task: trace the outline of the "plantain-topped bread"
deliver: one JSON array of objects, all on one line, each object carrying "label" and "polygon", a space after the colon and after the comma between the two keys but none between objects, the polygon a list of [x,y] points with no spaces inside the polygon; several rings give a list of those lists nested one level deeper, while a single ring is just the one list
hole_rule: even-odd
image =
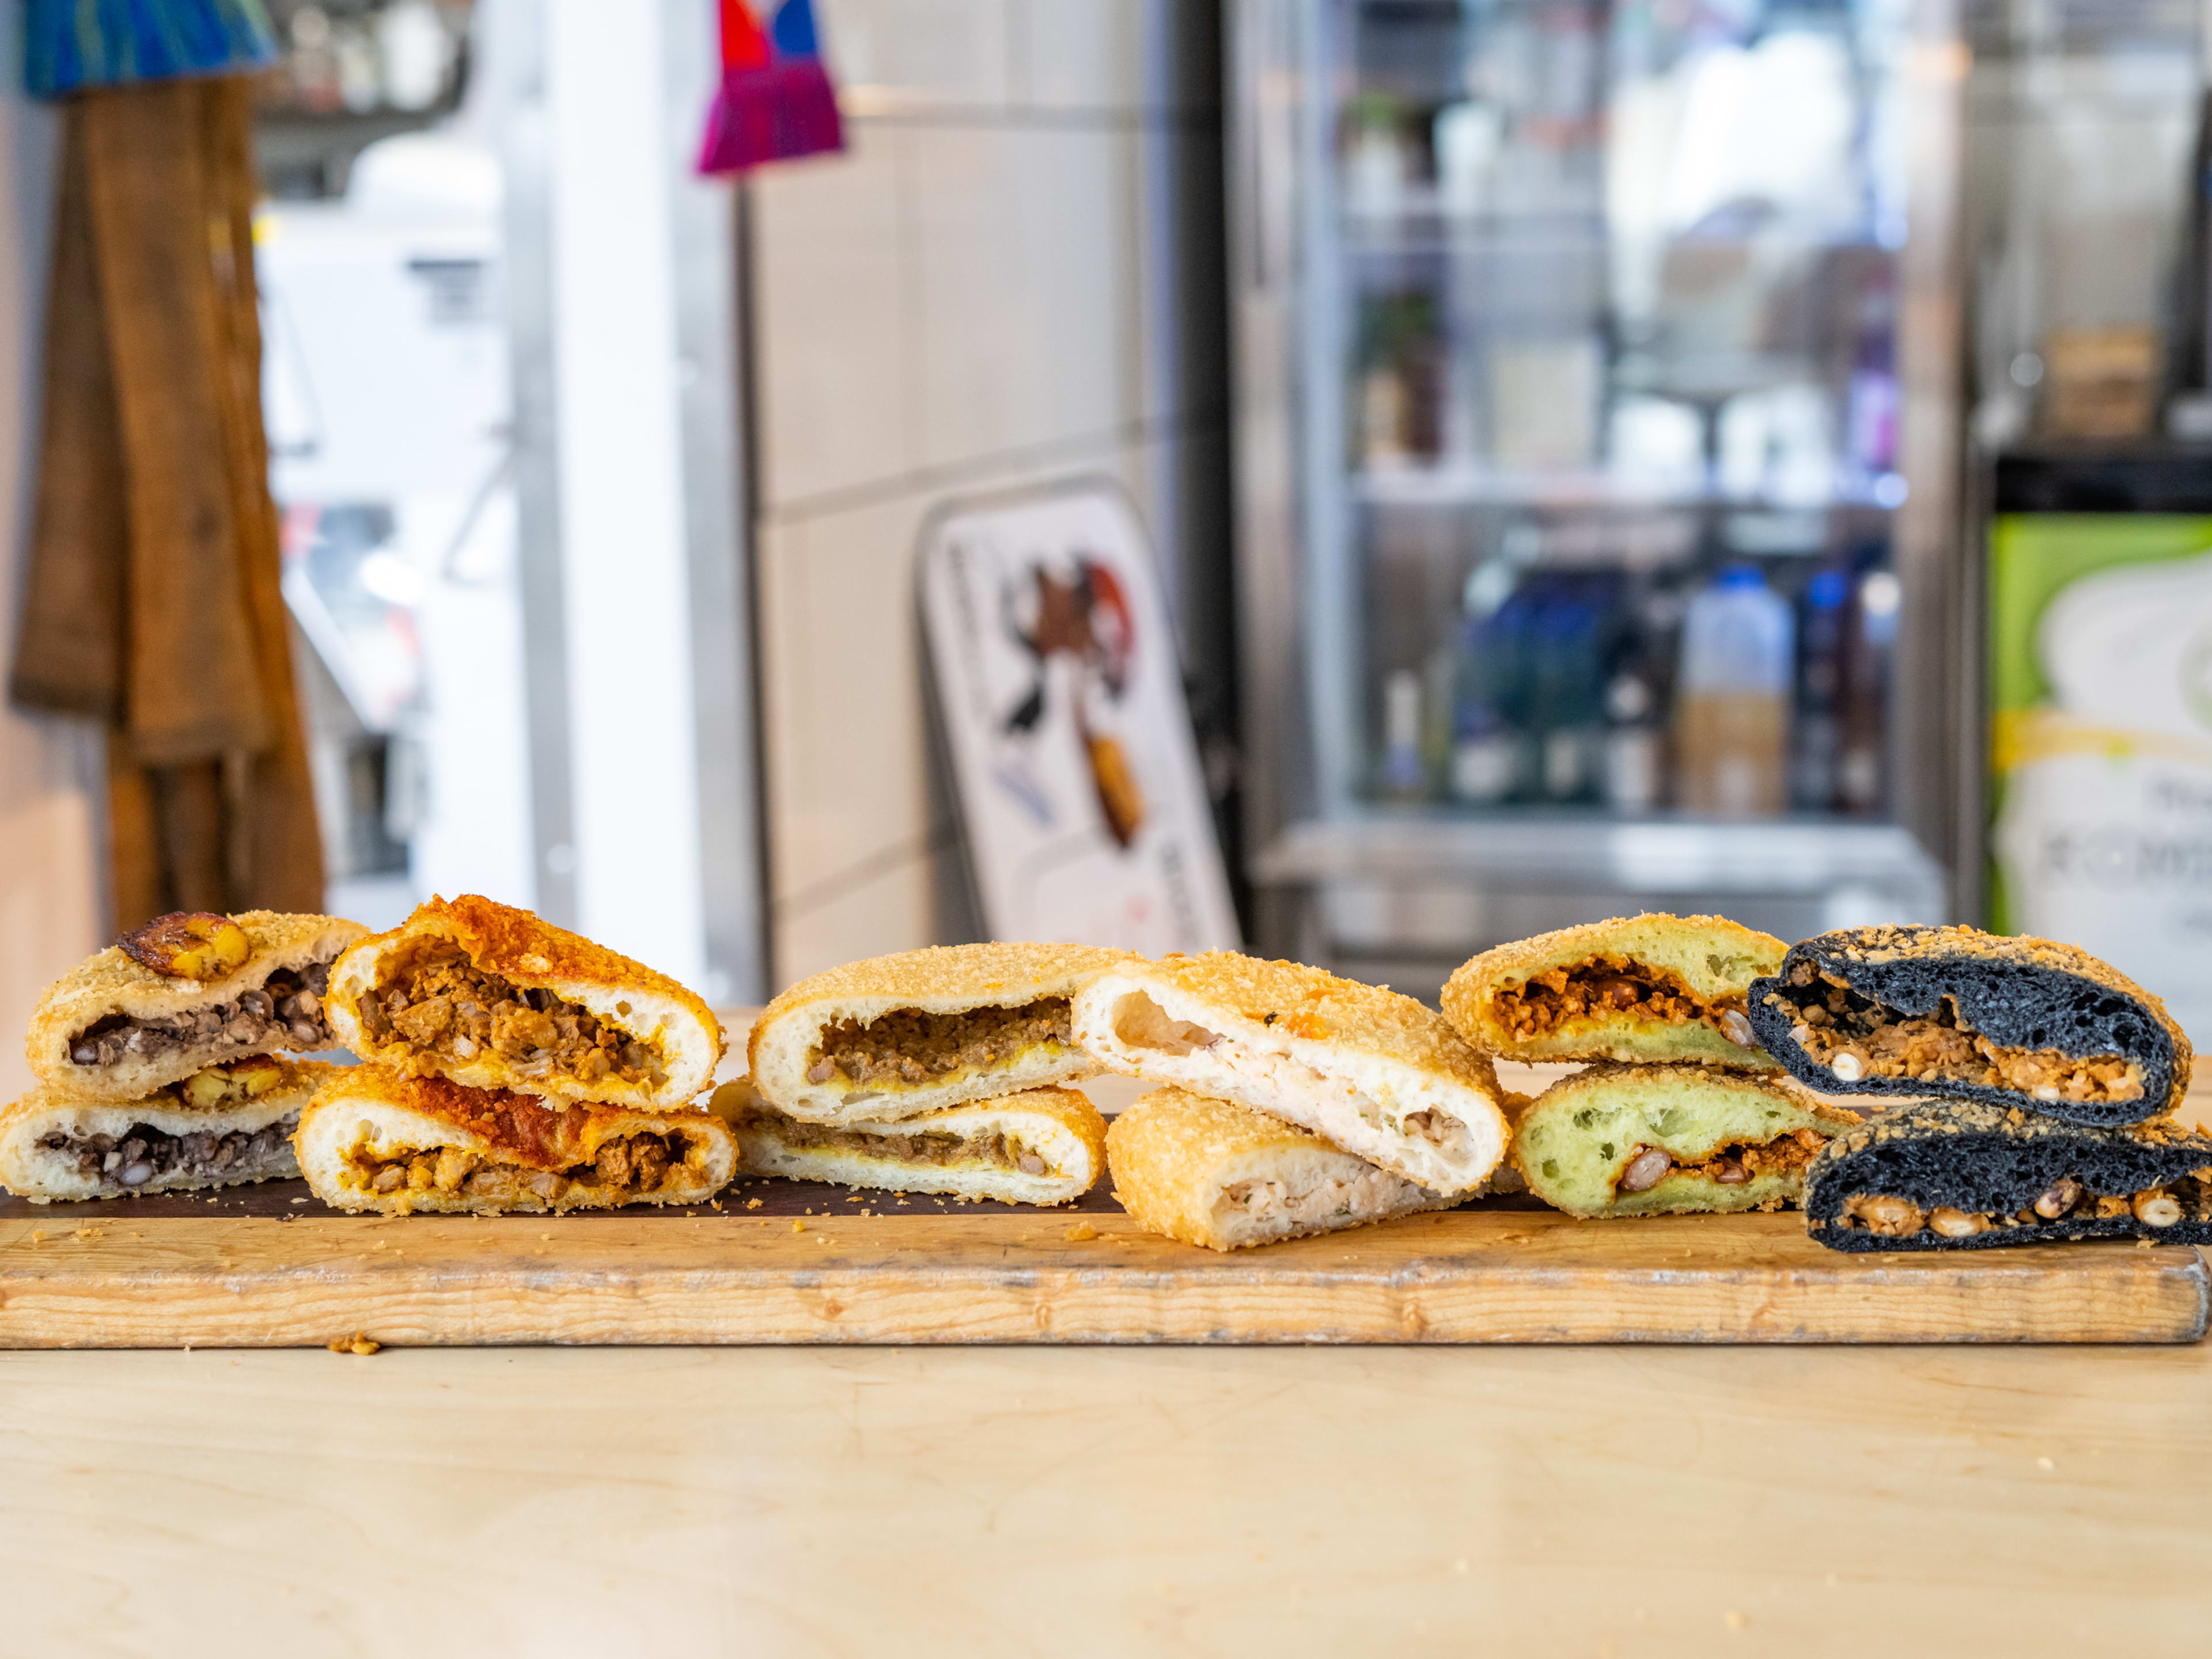
[{"label": "plantain-topped bread", "polygon": [[1804,1204],[1809,1236],[1831,1249],[1850,1252],[1973,1249],[2104,1237],[2138,1237],[2179,1243],[2212,1244],[2212,1137],[2180,1130],[2169,1122],[2099,1127],[2069,1124],[2013,1106],[1921,1100],[1894,1109],[1832,1139],[1808,1169]]},{"label": "plantain-topped bread", "polygon": [[1117,1200],[1145,1231],[1216,1250],[1226,1251],[1378,1222],[1415,1212],[1452,1207],[1463,1197],[1440,1194],[1340,1150],[1321,1137],[1268,1114],[1171,1086],[1152,1091],[1118,1115],[1107,1132],[1106,1146]]},{"label": "plantain-topped bread", "polygon": [[1778,972],[1752,987],[1750,1020],[1761,1042],[1797,1079],[1822,1092],[1938,1095],[2030,1109],[2081,1124],[2117,1124],[2144,1121],[2166,1113],[2188,1088],[2191,1046],[2160,999],[2079,947],[2034,939],[1995,936],[1968,927],[1882,926],[1830,932],[1791,947]]},{"label": "plantain-topped bread", "polygon": [[1858,1121],[1856,1115],[1804,1097],[1778,1081],[1698,1066],[1623,1066],[1601,1064],[1554,1083],[1519,1117],[1513,1153],[1531,1192],[1553,1206],[1584,1218],[1774,1209],[1799,1200],[1806,1166],[1832,1136]]},{"label": "plantain-topped bread", "polygon": [[368,931],[353,921],[319,915],[250,911],[234,915],[184,912],[156,919],[90,957],[50,986],[33,1012],[27,1040],[27,1063],[41,1081],[66,1094],[120,1102],[133,1102],[223,1062],[279,1051],[311,1052],[333,1046],[323,997],[333,960]]},{"label": "plantain-topped bread", "polygon": [[1320,1135],[1340,1149],[1439,1194],[1470,1193],[1490,1177],[1504,1158],[1509,1137],[1501,1091],[1489,1056],[1468,1044],[1443,1018],[1411,998],[1302,964],[1216,952],[1128,962],[1097,975],[1073,1000],[1073,1024],[1075,1040],[1105,1066],[1270,1114]]},{"label": "plantain-topped bread", "polygon": [[1566,1060],[1696,1063],[1723,1066],[1770,1069],[1775,1063],[1759,1048],[1746,1012],[1753,979],[1778,970],[1785,953],[1784,941],[1720,917],[1649,914],[1581,925],[1496,947],[1469,960],[1453,975],[1442,994],[1443,1013],[1470,1042],[1499,1056],[1525,1061]]}]

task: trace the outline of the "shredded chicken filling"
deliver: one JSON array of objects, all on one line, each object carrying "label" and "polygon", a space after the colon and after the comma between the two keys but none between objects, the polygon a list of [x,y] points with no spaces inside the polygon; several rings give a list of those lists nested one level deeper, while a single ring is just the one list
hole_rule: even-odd
[{"label": "shredded chicken filling", "polygon": [[2212,1168],[2168,1183],[2124,1194],[2095,1194],[2070,1176],[2056,1182],[2033,1203],[2013,1212],[1967,1211],[1948,1206],[1923,1207],[1900,1195],[1860,1192],[1848,1195],[1835,1224],[1846,1231],[1863,1231],[1884,1237],[1913,1237],[1927,1231],[1954,1237],[1994,1231],[2055,1230],[2067,1221],[2132,1218],[2154,1229],[2172,1225],[2185,1218],[2212,1219]]},{"label": "shredded chicken filling", "polygon": [[473,963],[457,951],[441,949],[395,966],[392,976],[359,1002],[360,1018],[371,1036],[381,1043],[400,1039],[416,1048],[469,1062],[490,1053],[507,1061],[524,1077],[542,1080],[558,1075],[592,1084],[611,1079],[657,1088],[667,1078],[659,1048],[544,988],[524,988]]},{"label": "shredded chicken filling", "polygon": [[850,1089],[884,1091],[934,1084],[965,1072],[987,1070],[1019,1060],[1039,1049],[1064,1050],[1072,1045],[1069,999],[1045,997],[1019,1006],[977,1008],[953,1013],[936,1013],[917,1009],[896,1009],[866,1022],[847,1020],[825,1029],[805,1076],[817,1085],[840,1079]]},{"label": "shredded chicken filling", "polygon": [[1567,1028],[1628,1018],[1680,1026],[1702,1022],[1737,1041],[1724,1018],[1732,1012],[1741,1021],[1748,1006],[1746,998],[1732,996],[1709,1001],[1694,994],[1679,975],[1612,955],[1578,963],[1552,968],[1518,986],[1498,990],[1494,998],[1495,1014],[1514,1039],[1525,1041],[1553,1034]]},{"label": "shredded chicken filling", "polygon": [[191,1047],[241,1052],[281,1039],[283,1046],[301,1052],[328,1048],[331,1042],[321,1002],[327,988],[329,963],[313,962],[297,970],[280,969],[271,972],[260,988],[245,992],[230,1002],[156,1020],[115,1014],[95,1022],[71,1038],[70,1059],[76,1066],[109,1066],[128,1060],[159,1060]]},{"label": "shredded chicken filling", "polygon": [[1048,1172],[1048,1161],[1017,1135],[997,1130],[965,1134],[937,1130],[881,1133],[787,1120],[777,1126],[776,1137],[787,1149],[843,1152],[915,1167],[981,1166],[1042,1176]]},{"label": "shredded chicken filling", "polygon": [[513,1201],[528,1194],[552,1203],[579,1186],[598,1192],[647,1196],[679,1182],[684,1170],[684,1150],[672,1137],[650,1133],[625,1136],[601,1146],[590,1164],[579,1164],[557,1172],[531,1169],[452,1146],[376,1154],[362,1146],[350,1158],[353,1176],[364,1189],[383,1195],[402,1192]]},{"label": "shredded chicken filling", "polygon": [[284,1158],[299,1117],[295,1112],[261,1128],[224,1133],[197,1132],[179,1135],[144,1124],[134,1124],[123,1134],[74,1135],[57,1129],[39,1142],[43,1148],[75,1160],[79,1176],[100,1181],[103,1192],[134,1190],[160,1177],[174,1175],[201,1181],[226,1175],[254,1179]]},{"label": "shredded chicken filling", "polygon": [[1669,1176],[1681,1175],[1707,1179],[1722,1185],[1743,1185],[1765,1176],[1797,1175],[1826,1143],[1812,1129],[1801,1128],[1767,1141],[1731,1143],[1696,1163],[1678,1162],[1662,1149],[1640,1145],[1634,1148],[1614,1179],[1615,1195],[1646,1191]]},{"label": "shredded chicken filling", "polygon": [[1279,1224],[1293,1228],[1323,1226],[1331,1222],[1365,1220],[1393,1212],[1419,1191],[1414,1185],[1379,1169],[1371,1169],[1347,1180],[1328,1176],[1307,1186],[1293,1188],[1279,1181],[1261,1177],[1246,1178],[1224,1187],[1216,1209],[1257,1225]]},{"label": "shredded chicken filling", "polygon": [[1808,963],[1799,963],[1790,977],[1790,993],[1770,993],[1769,1003],[1793,1018],[1793,1037],[1810,1057],[1848,1082],[1873,1078],[1943,1081],[2021,1091],[2042,1102],[2124,1102],[2142,1098],[2145,1089],[2140,1065],[2117,1054],[2073,1057],[2057,1049],[2004,1047],[1976,1030],[1953,998],[1945,996],[1929,1016],[1906,1016],[1858,993]]}]

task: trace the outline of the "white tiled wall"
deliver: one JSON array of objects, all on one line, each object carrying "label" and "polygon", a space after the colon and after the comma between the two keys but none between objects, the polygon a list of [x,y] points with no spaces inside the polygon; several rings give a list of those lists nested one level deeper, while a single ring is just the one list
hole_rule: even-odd
[{"label": "white tiled wall", "polygon": [[942,501],[1088,472],[1120,480],[1158,538],[1174,534],[1163,496],[1176,445],[1214,442],[1161,370],[1157,146],[1190,125],[1155,71],[1172,0],[830,0],[818,9],[848,112],[848,154],[764,171],[751,185],[761,514],[758,539],[772,912],[772,974],[778,985],[845,959],[933,942],[959,931],[945,900],[953,874],[951,826],[932,797],[912,580],[921,525]]}]

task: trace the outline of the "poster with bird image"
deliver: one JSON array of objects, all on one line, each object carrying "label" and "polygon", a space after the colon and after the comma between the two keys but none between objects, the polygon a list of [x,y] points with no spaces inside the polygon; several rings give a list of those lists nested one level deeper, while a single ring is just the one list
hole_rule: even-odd
[{"label": "poster with bird image", "polygon": [[1061,488],[949,507],[924,528],[919,568],[921,611],[951,783],[985,927],[994,938],[1069,940],[1156,953],[1237,948],[1238,933],[1181,682],[1176,650],[1148,539],[1127,498],[1112,483],[1091,479]]}]

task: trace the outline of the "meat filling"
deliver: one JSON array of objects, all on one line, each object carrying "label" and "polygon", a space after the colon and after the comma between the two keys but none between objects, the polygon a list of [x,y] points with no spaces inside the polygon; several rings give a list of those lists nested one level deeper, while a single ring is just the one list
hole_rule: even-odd
[{"label": "meat filling", "polygon": [[476,965],[458,951],[442,949],[397,966],[391,978],[360,1002],[363,1027],[380,1043],[400,1040],[418,1050],[447,1055],[464,1062],[495,1054],[526,1078],[543,1079],[557,1075],[593,1084],[610,1079],[656,1087],[667,1077],[658,1048],[542,988],[526,989]]},{"label": "meat filling", "polygon": [[137,1189],[161,1176],[174,1175],[198,1181],[231,1176],[242,1179],[258,1178],[284,1160],[298,1119],[295,1112],[262,1128],[218,1133],[202,1132],[177,1135],[143,1124],[133,1124],[125,1134],[72,1135],[57,1129],[41,1139],[42,1148],[75,1159],[80,1176],[100,1181],[103,1195]]},{"label": "meat filling", "polygon": [[1617,1195],[1649,1190],[1668,1176],[1679,1174],[1701,1177],[1723,1185],[1743,1185],[1763,1176],[1797,1175],[1826,1143],[1815,1131],[1802,1128],[1764,1143],[1732,1143],[1697,1164],[1679,1164],[1661,1148],[1639,1146],[1632,1153],[1614,1182]]},{"label": "meat filling", "polygon": [[840,1079],[849,1087],[879,1091],[935,1084],[966,1072],[986,1070],[1022,1059],[1037,1050],[1062,1051],[1071,1047],[1070,1003],[1066,998],[1044,998],[1015,1007],[982,1007],[945,1015],[911,1008],[892,1011],[866,1023],[848,1020],[825,1029],[806,1074],[808,1081],[821,1085]]},{"label": "meat filling", "polygon": [[982,1166],[1041,1176],[1049,1172],[1047,1160],[1017,1136],[996,1130],[967,1136],[942,1131],[877,1133],[788,1120],[777,1126],[777,1137],[786,1148],[795,1151],[819,1150],[850,1152],[915,1167]]},{"label": "meat filling", "polygon": [[1948,1206],[1923,1210],[1916,1202],[1895,1194],[1858,1193],[1848,1196],[1835,1224],[1846,1231],[1861,1231],[1887,1237],[1911,1237],[1929,1230],[1952,1238],[1989,1231],[2057,1231],[2069,1219],[2109,1219],[2130,1217],[2153,1229],[2172,1226],[2185,1218],[2212,1219],[2212,1169],[2206,1169],[2172,1183],[2126,1194],[2097,1194],[2069,1176],[2053,1183],[2034,1203],[2012,1213],[1965,1211]]},{"label": "meat filling", "polygon": [[1944,997],[1930,1016],[1907,1016],[1863,995],[1808,963],[1791,971],[1789,993],[1771,993],[1769,1004],[1791,1015],[1794,1038],[1809,1056],[1847,1083],[1870,1078],[1943,1081],[2014,1090],[2043,1102],[2124,1102],[2141,1098],[2144,1091],[2141,1066],[2120,1055],[2070,1056],[2057,1050],[2004,1047],[1976,1030],[1952,997]]},{"label": "meat filling", "polygon": [[670,1136],[641,1133],[601,1146],[592,1164],[574,1165],[558,1172],[536,1170],[487,1158],[459,1147],[447,1146],[378,1157],[362,1148],[352,1156],[352,1171],[362,1188],[381,1195],[402,1192],[514,1201],[530,1194],[553,1203],[578,1186],[641,1198],[658,1192],[684,1171],[683,1151]]},{"label": "meat filling", "polygon": [[1607,956],[1544,971],[1519,986],[1501,989],[1493,999],[1497,1017],[1515,1040],[1525,1041],[1550,1035],[1567,1028],[1626,1018],[1678,1026],[1704,1022],[1741,1046],[1751,1047],[1745,998],[1728,996],[1711,1002],[1697,996],[1678,975],[1618,957]]},{"label": "meat filling", "polygon": [[1349,1179],[1323,1178],[1309,1186],[1292,1188],[1279,1181],[1255,1177],[1233,1182],[1223,1189],[1216,1208],[1237,1218],[1255,1232],[1324,1228],[1334,1223],[1349,1224],[1395,1214],[1423,1195],[1418,1186],[1379,1169],[1370,1169]]},{"label": "meat filling", "polygon": [[191,1047],[242,1052],[281,1040],[282,1046],[301,1052],[331,1047],[331,1036],[320,1000],[327,990],[328,963],[313,963],[297,970],[281,969],[271,973],[261,987],[244,993],[230,1002],[161,1019],[144,1019],[118,1015],[101,1019],[78,1033],[70,1044],[71,1062],[81,1066],[112,1066],[126,1059],[155,1060]]}]

